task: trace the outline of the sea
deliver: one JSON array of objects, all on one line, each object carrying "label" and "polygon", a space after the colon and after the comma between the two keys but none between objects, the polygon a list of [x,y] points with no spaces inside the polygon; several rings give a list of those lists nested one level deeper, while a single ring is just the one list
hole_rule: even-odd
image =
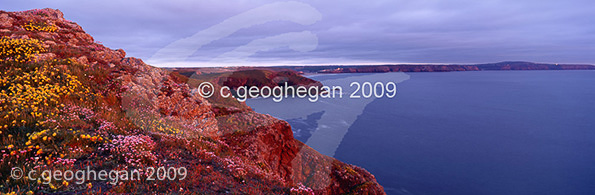
[{"label": "sea", "polygon": [[[320,152],[347,163],[362,167],[372,173],[388,194],[421,195],[445,194],[472,195],[558,194],[562,195],[595,194],[595,71],[583,70],[545,71],[484,71],[450,72],[325,74],[308,76],[328,86],[343,86],[343,98],[327,98],[312,102],[304,98],[288,98],[276,103],[270,99],[251,99],[246,102],[256,111],[271,115],[289,122],[296,138]],[[374,90],[378,91],[389,82],[397,83],[397,94],[393,97],[348,98],[355,89],[352,82],[378,84]]]}]

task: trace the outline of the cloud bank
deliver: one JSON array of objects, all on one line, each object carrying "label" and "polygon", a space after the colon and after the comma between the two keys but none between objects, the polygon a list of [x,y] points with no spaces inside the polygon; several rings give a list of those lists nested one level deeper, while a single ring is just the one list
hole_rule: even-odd
[{"label": "cloud bank", "polygon": [[[448,1],[430,0],[372,0],[368,1],[336,0],[323,1],[305,0],[298,3],[310,6],[320,13],[320,19],[306,25],[284,20],[274,20],[256,24],[237,30],[201,45],[185,59],[167,59],[157,56],[155,65],[169,66],[268,65],[297,64],[367,64],[390,63],[476,63],[515,60],[560,63],[595,63],[595,8],[595,2],[586,0],[551,1],[531,0],[518,1],[512,0],[452,0]],[[2,0],[2,10],[15,11],[46,7],[60,9],[67,18],[80,24],[90,34],[110,48],[124,48],[129,55],[147,60],[172,43],[185,39],[223,23],[233,17],[271,4],[287,2],[260,0],[251,1],[237,0],[221,1],[213,0],[193,1],[185,0],[163,1],[86,1],[64,0],[12,1]],[[317,47],[303,52],[279,42],[297,42],[295,36],[280,36],[281,34],[307,32],[317,37]],[[247,56],[239,53],[249,47],[264,48]],[[312,13],[295,9],[296,15],[308,19]],[[270,37],[284,37],[289,40],[279,40]],[[230,63],[219,63],[219,61],[234,62]]]}]

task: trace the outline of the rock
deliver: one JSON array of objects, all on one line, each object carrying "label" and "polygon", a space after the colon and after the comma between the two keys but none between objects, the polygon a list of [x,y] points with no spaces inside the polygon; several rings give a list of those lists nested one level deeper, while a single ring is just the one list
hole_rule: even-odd
[{"label": "rock", "polygon": [[82,42],[85,43],[90,44],[88,43],[93,43],[94,41],[93,37],[88,34],[87,34],[83,32],[76,32],[75,35],[76,39],[77,39]]},{"label": "rock", "polygon": [[8,28],[13,26],[13,23],[14,19],[7,14],[5,13],[1,14],[0,15],[0,28]]},{"label": "rock", "polygon": [[57,44],[53,41],[47,40],[48,41],[44,41],[44,47],[50,47],[55,45]]},{"label": "rock", "polygon": [[80,56],[82,57],[78,57],[76,60],[78,63],[83,64],[89,64],[89,62],[86,56]]},{"label": "rock", "polygon": [[102,64],[116,63],[120,63],[120,62],[123,58],[120,52],[119,52],[109,49],[106,48],[102,50],[92,51],[90,55],[90,58],[95,60]]},{"label": "rock", "polygon": [[29,36],[27,35],[23,35],[11,34],[13,35],[9,36],[10,38],[15,39],[29,39]]},{"label": "rock", "polygon": [[120,58],[125,58],[126,56],[126,52],[122,49],[117,49],[116,51],[120,53]]},{"label": "rock", "polygon": [[45,8],[38,11],[38,12],[46,14],[50,17],[54,18],[55,19],[62,19],[64,18],[64,14],[58,9]]},{"label": "rock", "polygon": [[53,39],[53,34],[55,33],[43,32],[39,32],[38,35],[42,37],[42,38],[46,40],[51,39]]},{"label": "rock", "polygon": [[40,53],[42,54],[38,54],[35,56],[35,60],[38,61],[42,61],[51,60],[56,58],[56,55],[53,53]]}]

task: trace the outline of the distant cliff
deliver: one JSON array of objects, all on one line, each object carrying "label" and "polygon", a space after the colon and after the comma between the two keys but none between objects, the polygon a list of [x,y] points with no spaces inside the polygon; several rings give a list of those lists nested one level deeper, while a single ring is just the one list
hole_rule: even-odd
[{"label": "distant cliff", "polygon": [[486,64],[481,64],[475,65],[481,70],[595,70],[595,66],[591,65],[583,65],[561,64],[550,64],[540,63],[524,62],[515,61],[511,62],[505,62]]},{"label": "distant cliff", "polygon": [[285,67],[305,73],[370,73],[393,72],[439,72],[462,71],[500,70],[595,70],[595,66],[591,65],[556,64],[550,64],[526,62],[501,62],[499,63],[480,64],[468,65],[438,65],[434,64],[418,65],[363,65],[352,66],[354,65],[344,66],[337,65],[329,66],[295,66]]},{"label": "distant cliff", "polygon": [[275,68],[255,67],[254,68],[244,67],[236,68],[218,69],[218,71],[214,71],[215,68],[168,68],[172,71],[189,78],[203,80],[208,80],[212,82],[232,88],[236,88],[242,86],[253,86],[262,87],[266,86],[270,87],[281,86],[286,83],[290,86],[322,86],[321,82],[302,76],[297,72],[290,69]]}]

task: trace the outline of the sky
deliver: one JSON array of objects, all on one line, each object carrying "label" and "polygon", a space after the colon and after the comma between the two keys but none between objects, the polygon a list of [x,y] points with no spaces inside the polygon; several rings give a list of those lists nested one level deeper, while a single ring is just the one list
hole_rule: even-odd
[{"label": "sky", "polygon": [[525,61],[555,63],[580,63],[595,64],[595,1],[589,0],[411,0],[310,0],[298,1],[246,0],[180,0],[164,1],[137,0],[117,1],[55,0],[0,0],[0,10],[17,11],[47,7],[61,10],[66,18],[81,25],[84,30],[106,46],[115,49],[122,48],[127,52],[127,56],[140,58],[152,65],[176,67],[203,66],[290,65],[341,64],[444,63],[460,63],[465,64],[507,61]]}]

